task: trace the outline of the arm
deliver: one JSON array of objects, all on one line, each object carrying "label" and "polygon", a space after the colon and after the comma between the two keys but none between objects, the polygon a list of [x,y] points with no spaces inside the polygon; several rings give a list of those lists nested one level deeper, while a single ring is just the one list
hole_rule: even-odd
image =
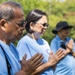
[{"label": "arm", "polygon": [[[61,54],[61,53],[64,53],[62,51],[59,51],[56,54],[52,54],[52,53],[50,55],[52,55],[52,57],[51,56],[49,57],[49,61],[47,63],[45,63],[40,66],[38,68],[36,68],[36,70],[35,69],[33,73],[29,72],[30,74],[32,74],[32,75],[38,75],[44,71],[49,68],[56,64],[60,60],[60,57],[62,57],[63,56],[63,54]],[[59,54],[60,53],[60,54]],[[61,55],[60,54],[61,54]],[[26,65],[27,66],[27,65]],[[28,66],[29,66],[29,65]],[[21,72],[22,72],[22,71]]]},{"label": "arm", "polygon": [[53,54],[51,51],[48,62],[45,63],[38,67],[34,73],[31,75],[36,75],[37,74],[38,75],[42,72],[49,68],[54,66],[56,64],[65,56],[63,50],[61,50],[61,49],[57,51],[56,54]]}]

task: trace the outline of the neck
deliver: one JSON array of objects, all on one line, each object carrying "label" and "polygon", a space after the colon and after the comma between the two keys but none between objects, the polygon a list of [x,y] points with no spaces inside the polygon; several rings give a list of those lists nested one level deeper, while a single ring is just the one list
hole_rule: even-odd
[{"label": "neck", "polygon": [[28,33],[28,36],[32,38],[33,39],[37,40],[39,37],[37,34],[33,33],[32,34]]}]

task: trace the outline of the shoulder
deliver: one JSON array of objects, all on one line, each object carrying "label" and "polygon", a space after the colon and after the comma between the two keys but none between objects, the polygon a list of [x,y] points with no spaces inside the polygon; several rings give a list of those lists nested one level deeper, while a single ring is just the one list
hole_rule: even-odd
[{"label": "shoulder", "polygon": [[45,39],[41,38],[38,39],[41,41],[47,42]]},{"label": "shoulder", "polygon": [[19,43],[23,43],[28,42],[29,38],[27,35],[23,36],[18,42]]},{"label": "shoulder", "polygon": [[72,38],[68,37],[65,38],[68,40],[68,41],[72,39],[73,40]]},{"label": "shoulder", "polygon": [[54,37],[51,41],[51,43],[57,43],[59,41],[57,37]]},{"label": "shoulder", "polygon": [[39,37],[38,42],[41,42],[43,44],[49,43],[45,40],[46,39],[40,38]]},{"label": "shoulder", "polygon": [[30,46],[34,44],[34,40],[28,36],[26,35],[20,39],[17,44],[17,48],[16,46],[17,49],[20,48],[22,49],[25,48],[30,45]]}]

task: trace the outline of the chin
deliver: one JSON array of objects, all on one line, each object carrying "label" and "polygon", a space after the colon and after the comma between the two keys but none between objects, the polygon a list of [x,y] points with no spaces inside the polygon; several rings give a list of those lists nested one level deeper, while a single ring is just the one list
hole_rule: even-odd
[{"label": "chin", "polygon": [[43,36],[43,34],[42,34],[38,37]]},{"label": "chin", "polygon": [[13,42],[20,40],[20,38],[16,38],[12,39],[12,43]]},{"label": "chin", "polygon": [[15,40],[20,40],[22,38],[20,37],[19,37]]},{"label": "chin", "polygon": [[41,35],[44,35],[44,33],[41,33]]}]

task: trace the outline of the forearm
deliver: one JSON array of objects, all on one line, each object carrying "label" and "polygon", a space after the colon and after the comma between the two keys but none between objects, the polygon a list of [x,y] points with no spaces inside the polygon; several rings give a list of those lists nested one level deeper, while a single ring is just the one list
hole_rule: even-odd
[{"label": "forearm", "polygon": [[75,52],[72,50],[66,49],[66,54],[65,52],[66,55],[65,56],[70,53],[71,55],[72,53],[72,55],[75,59]]},{"label": "forearm", "polygon": [[75,52],[73,50],[71,53],[74,58],[75,58]]},{"label": "forearm", "polygon": [[45,63],[38,67],[32,75],[40,75],[40,73],[41,73],[50,67],[51,67],[51,65],[48,61],[47,63]]},{"label": "forearm", "polygon": [[65,55],[65,56],[71,52],[68,48],[66,48]]}]

